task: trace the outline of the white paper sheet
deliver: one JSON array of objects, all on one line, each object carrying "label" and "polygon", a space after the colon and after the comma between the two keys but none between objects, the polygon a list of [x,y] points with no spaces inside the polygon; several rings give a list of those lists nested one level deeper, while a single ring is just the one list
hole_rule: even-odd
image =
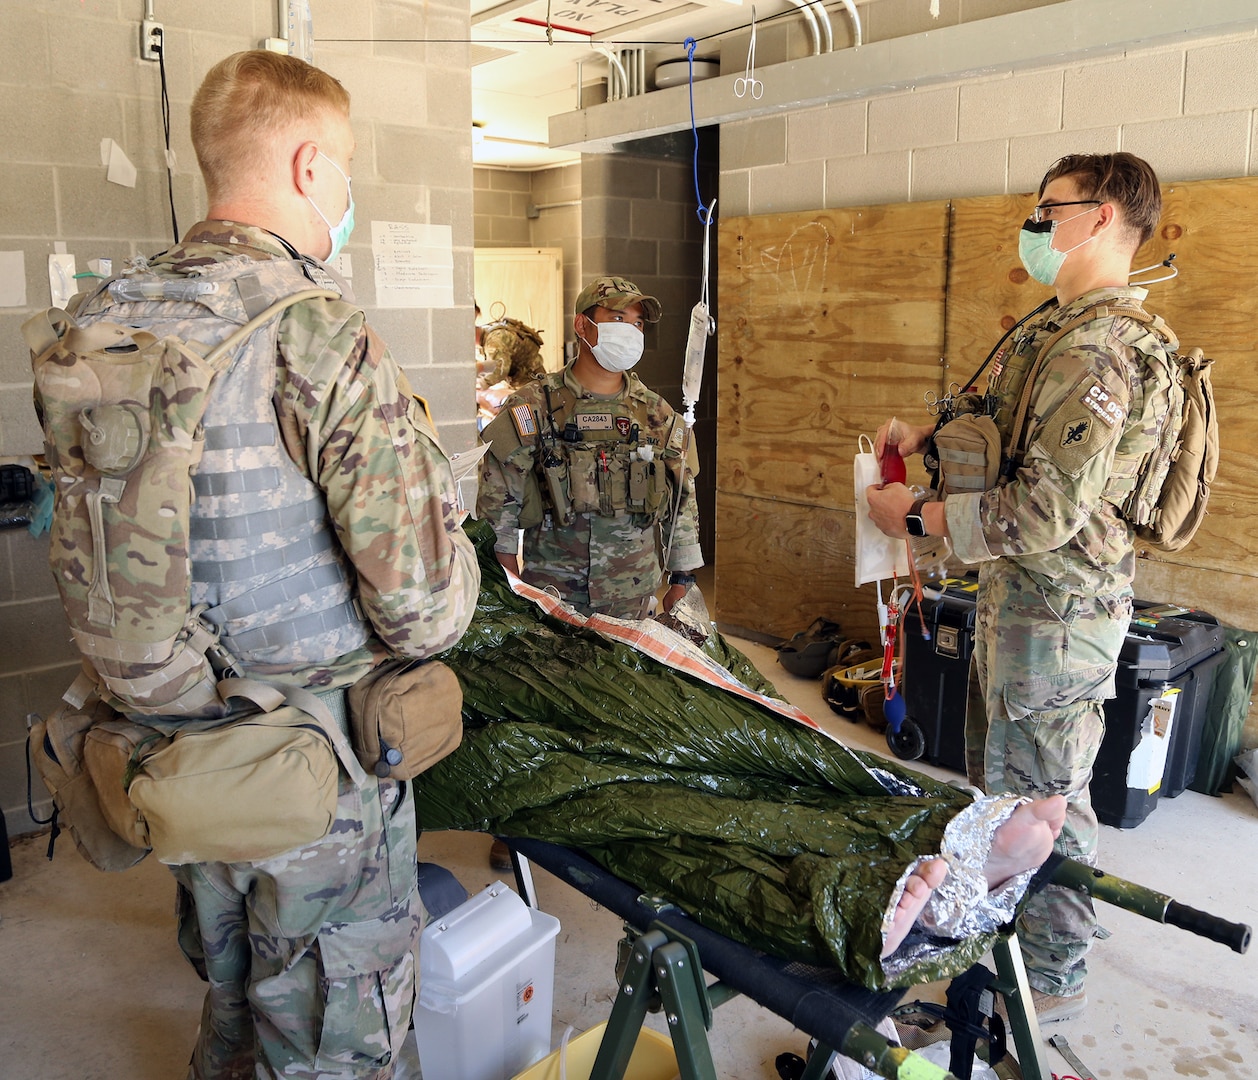
[{"label": "white paper sheet", "polygon": [[447,308],[454,307],[452,231],[450,226],[403,222],[372,221],[372,249],[375,272],[376,306],[384,308]]},{"label": "white paper sheet", "polygon": [[137,170],[120,146],[113,139],[103,138],[100,147],[102,164],[107,166],[106,179],[110,182],[132,188],[136,187]]}]

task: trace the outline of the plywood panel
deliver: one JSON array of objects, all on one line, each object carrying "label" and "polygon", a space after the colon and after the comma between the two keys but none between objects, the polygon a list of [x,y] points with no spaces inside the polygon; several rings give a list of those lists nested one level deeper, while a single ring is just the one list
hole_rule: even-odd
[{"label": "plywood panel", "polygon": [[852,506],[851,463],[860,431],[872,434],[897,403],[939,381],[943,339],[943,298],[948,204],[935,202],[731,219],[720,224],[720,381],[718,419],[718,490],[837,509]]},{"label": "plywood panel", "polygon": [[786,638],[822,615],[839,623],[849,635],[868,637],[878,633],[873,586],[854,589],[854,512],[754,498],[717,489],[717,557],[715,567],[716,618],[723,624]]}]

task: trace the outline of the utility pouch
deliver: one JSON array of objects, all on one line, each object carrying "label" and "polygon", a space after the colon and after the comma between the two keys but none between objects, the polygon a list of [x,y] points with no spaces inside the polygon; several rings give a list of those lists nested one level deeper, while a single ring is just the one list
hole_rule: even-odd
[{"label": "utility pouch", "polygon": [[454,671],[441,661],[395,660],[382,663],[348,690],[352,746],[361,765],[377,777],[410,780],[458,748],[462,738],[462,691]]},{"label": "utility pouch", "polygon": [[102,813],[114,833],[132,846],[146,850],[150,848],[147,825],[128,795],[128,788],[138,761],[144,756],[170,744],[170,738],[152,727],[130,721],[120,716],[93,725],[86,734],[83,754],[86,768],[95,786]]},{"label": "utility pouch", "polygon": [[652,475],[655,468],[655,462],[631,459],[629,466],[628,491],[628,510],[633,513],[649,512],[651,508],[648,504],[651,488]]},{"label": "utility pouch", "polygon": [[938,489],[942,497],[957,493],[986,491],[995,486],[1000,475],[1001,455],[1001,439],[995,420],[989,415],[978,413],[965,413],[942,425],[932,437],[939,470]]},{"label": "utility pouch", "polygon": [[601,463],[599,475],[600,501],[600,513],[604,516],[613,516],[625,512],[628,495],[627,470],[626,462],[617,456],[607,455]]},{"label": "utility pouch", "polygon": [[568,495],[568,466],[564,459],[551,451],[544,453],[541,466],[541,470],[556,523],[565,526],[572,524],[574,516],[572,503]]},{"label": "utility pouch", "polygon": [[567,454],[569,470],[568,474],[572,508],[575,513],[598,513],[600,508],[600,491],[598,475],[600,464],[597,453],[586,447],[570,447]]},{"label": "utility pouch", "polygon": [[54,800],[58,824],[68,830],[80,854],[96,868],[107,871],[121,871],[135,865],[148,854],[147,846],[130,843],[115,831],[103,811],[96,785],[85,764],[84,751],[87,734],[95,725],[110,722],[118,715],[111,707],[93,696],[80,708],[64,705],[48,718],[34,720],[28,735],[28,749],[34,764]]},{"label": "utility pouch", "polygon": [[215,727],[179,730],[166,746],[136,762],[127,794],[146,824],[149,842],[159,861],[169,864],[260,861],[326,837],[336,817],[339,788],[338,755],[357,784],[367,780],[336,724],[290,704]]}]

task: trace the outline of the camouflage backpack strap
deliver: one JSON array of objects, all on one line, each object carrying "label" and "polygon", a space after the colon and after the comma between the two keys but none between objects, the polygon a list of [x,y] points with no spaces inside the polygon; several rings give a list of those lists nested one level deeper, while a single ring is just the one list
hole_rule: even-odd
[{"label": "camouflage backpack strap", "polygon": [[[1021,463],[1028,448],[1025,442],[1029,429],[1027,418],[1036,381],[1054,347],[1071,332],[1086,323],[1112,315],[1128,315],[1134,307],[1119,300],[1091,306],[1069,321],[1047,339],[1040,349],[1023,385],[1011,431],[1009,459],[1012,468]],[[1135,303],[1134,310],[1143,310]]]}]

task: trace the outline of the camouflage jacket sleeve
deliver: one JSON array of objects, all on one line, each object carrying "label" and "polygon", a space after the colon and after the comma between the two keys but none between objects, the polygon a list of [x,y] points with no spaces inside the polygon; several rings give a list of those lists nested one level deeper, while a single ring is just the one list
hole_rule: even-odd
[{"label": "camouflage jacket sleeve", "polygon": [[700,545],[694,480],[698,472],[698,459],[691,431],[691,441],[687,451],[685,475],[682,484],[682,496],[674,530],[673,524],[674,510],[676,506],[678,473],[670,469],[669,505],[661,524],[663,540],[666,546],[671,533],[672,541],[666,571],[690,571],[703,566],[704,562]]},{"label": "camouflage jacket sleeve", "polygon": [[1113,317],[1086,326],[1066,337],[1050,357],[1036,382],[1030,410],[1030,444],[1021,466],[1011,481],[982,493],[948,497],[945,511],[956,556],[969,562],[1055,551],[1069,544],[1077,547],[1082,555],[1098,554],[1115,542],[1114,531],[1126,529],[1102,500],[1117,445],[1130,414],[1141,411],[1133,396],[1139,360],[1134,349],[1113,333]]},{"label": "camouflage jacket sleeve", "polygon": [[362,315],[342,304],[303,304],[281,323],[279,347],[281,359],[279,417],[288,452],[324,491],[338,537],[357,574],[360,604],[382,641],[395,655],[424,657],[446,649],[459,639],[474,613],[479,587],[479,570],[471,543],[463,532],[456,508],[456,488],[449,461],[394,359]]}]

